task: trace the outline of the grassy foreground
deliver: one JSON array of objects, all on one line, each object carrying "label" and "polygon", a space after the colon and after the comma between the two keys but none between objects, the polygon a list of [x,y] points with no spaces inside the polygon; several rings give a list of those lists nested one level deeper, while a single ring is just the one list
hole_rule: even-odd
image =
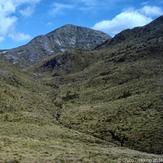
[{"label": "grassy foreground", "polygon": [[[86,127],[81,133],[76,127],[69,127],[69,123],[67,123],[69,116],[63,121],[68,127],[64,127],[65,125],[56,120],[56,115],[55,115],[59,108],[57,104],[58,97],[55,95],[58,89],[52,89],[52,85],[48,83],[31,78],[29,74],[20,70],[16,67],[2,60],[0,64],[0,69],[1,73],[0,78],[0,162],[13,163],[27,163],[44,162],[65,163],[89,162],[106,163],[131,161],[136,160],[136,162],[143,161],[139,159],[153,159],[155,158],[160,159],[161,156],[140,152],[117,146],[117,145],[105,140],[99,136],[85,131]],[[90,106],[83,105],[79,106],[74,103],[71,108],[73,112],[75,106],[77,106],[79,110],[79,114],[83,115],[84,113]],[[89,88],[85,91],[81,92],[83,100],[85,101],[83,92],[89,94]],[[67,113],[72,111],[69,108]],[[72,103],[68,101],[68,106]],[[84,126],[88,122],[86,119]],[[71,115],[75,116],[76,112]],[[91,112],[91,109],[88,111]],[[92,113],[89,115],[92,116]]]}]

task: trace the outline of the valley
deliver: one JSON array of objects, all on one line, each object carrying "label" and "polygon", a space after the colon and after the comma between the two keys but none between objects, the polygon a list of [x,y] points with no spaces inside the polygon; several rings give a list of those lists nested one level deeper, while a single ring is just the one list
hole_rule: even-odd
[{"label": "valley", "polygon": [[[39,162],[63,162],[67,163],[90,162],[94,163],[141,162],[149,162],[154,159],[159,160],[163,159],[163,83],[163,15],[151,23],[145,26],[123,31],[111,39],[110,36],[97,32],[95,37],[89,35],[91,47],[85,49],[83,45],[88,45],[87,40],[77,41],[77,45],[71,44],[66,44],[69,40],[69,32],[67,37],[68,41],[65,39],[62,46],[56,53],[44,53],[45,50],[39,47],[47,41],[36,39],[37,44],[30,43],[31,48],[30,55],[34,61],[32,63],[30,59],[20,55],[19,50],[29,49],[29,44],[17,49],[12,49],[6,52],[1,51],[0,70],[0,162],[14,163]],[[80,40],[81,36],[74,32],[74,27],[66,26],[66,29],[62,27],[59,33],[55,31],[52,35],[58,38],[65,37],[67,30],[76,34],[75,36]],[[87,30],[82,28],[80,30],[87,34]],[[16,62],[11,56],[18,58]],[[64,37],[61,35],[64,30]],[[28,57],[28,52],[24,55]]]}]

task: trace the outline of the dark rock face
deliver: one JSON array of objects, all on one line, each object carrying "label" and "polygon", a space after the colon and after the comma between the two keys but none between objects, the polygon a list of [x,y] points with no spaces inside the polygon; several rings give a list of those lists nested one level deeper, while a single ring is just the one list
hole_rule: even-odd
[{"label": "dark rock face", "polygon": [[76,48],[78,49],[89,50],[93,49],[98,45],[104,42],[109,39],[110,39],[110,36],[102,32],[93,30],[88,28],[76,26],[74,25],[66,25],[62,27],[55,30],[51,32],[46,35],[39,36],[35,38],[26,45],[13,49],[3,52],[3,53],[6,57],[8,59],[14,63],[18,63],[20,66],[24,67],[29,66],[36,63],[41,60],[47,57],[66,50],[67,49]]}]

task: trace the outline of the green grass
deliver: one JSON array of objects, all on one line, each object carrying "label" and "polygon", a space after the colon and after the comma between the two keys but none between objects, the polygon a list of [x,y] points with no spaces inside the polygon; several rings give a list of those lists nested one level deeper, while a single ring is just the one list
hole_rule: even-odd
[{"label": "green grass", "polygon": [[0,132],[1,130],[0,143],[0,150],[1,148],[0,157],[1,162],[16,160],[19,162],[70,162],[93,162],[91,163],[98,162],[118,162],[118,160],[133,159],[137,160],[141,158],[159,158],[159,156],[151,155],[144,153],[139,152],[130,150],[125,148],[120,148],[108,143],[101,141],[101,140],[89,135],[83,134],[79,132],[72,130],[67,129],[63,127],[59,127],[58,125],[47,125],[39,126],[35,124],[17,123],[1,123]]},{"label": "green grass", "polygon": [[[46,68],[39,73],[43,73],[42,78],[41,76],[43,82],[54,84],[59,86],[57,90],[57,98],[54,98],[54,103],[58,107],[59,121],[64,126],[86,133],[93,135],[98,138],[103,139],[109,142],[113,142],[118,145],[151,153],[155,153],[162,154],[163,141],[162,137],[163,129],[162,121],[163,111],[162,94],[163,88],[161,83],[163,74],[162,73],[162,51],[158,51],[151,53],[148,49],[148,45],[143,47],[137,52],[137,48],[142,45],[132,45],[134,52],[131,51],[129,55],[127,50],[123,47],[123,53],[119,50],[116,49],[117,54],[112,55],[114,48],[111,49],[107,48],[100,51],[94,51],[94,54],[87,52],[81,56],[78,51],[72,53],[71,55],[78,56],[78,62],[81,58],[81,63],[77,62],[81,66],[80,72],[77,66],[77,72],[75,72],[74,64],[75,60],[72,61],[73,66],[69,65],[68,66],[69,71],[66,70],[66,64],[70,63],[65,61],[63,69],[62,65],[57,68],[58,72],[57,76],[54,75],[55,69],[47,70],[45,64],[43,64]],[[85,56],[85,62],[89,64],[83,70],[83,56]],[[87,56],[92,56],[93,63],[87,62]],[[51,62],[58,59],[54,57]],[[119,60],[116,58],[118,57],[123,58]],[[55,91],[51,91],[51,96]]]},{"label": "green grass", "polygon": [[[120,161],[126,163],[128,158],[137,162],[141,162],[139,159],[159,158],[163,156],[158,154],[163,154],[163,140],[162,136],[163,132],[162,86],[162,51],[154,55],[148,52],[143,54],[146,49],[140,54],[131,51],[127,56],[124,47],[119,45],[118,47],[106,48],[99,51],[85,52],[74,50],[60,54],[56,57],[52,57],[27,71],[22,70],[2,60],[0,62],[0,158],[0,162],[69,162],[88,162],[111,163]],[[61,65],[47,68],[47,61],[50,65],[61,59]],[[129,47],[135,49],[135,44]],[[143,152],[154,153],[156,154],[148,154]]]}]

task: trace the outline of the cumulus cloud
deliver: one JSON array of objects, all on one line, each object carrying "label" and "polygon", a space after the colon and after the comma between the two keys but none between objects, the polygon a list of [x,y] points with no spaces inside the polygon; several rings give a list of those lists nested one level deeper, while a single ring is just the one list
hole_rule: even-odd
[{"label": "cumulus cloud", "polygon": [[[20,32],[16,32],[16,24],[18,20],[18,18],[17,14],[19,13],[23,15],[27,14],[25,15],[28,16],[33,13],[30,10],[29,12],[29,7],[34,8],[34,6],[41,0],[0,0],[0,41],[3,41],[6,37],[10,37],[11,38],[14,40],[23,40],[21,41],[27,40],[30,38],[29,35]],[[24,7],[24,11],[22,10],[22,6]],[[21,39],[18,39],[19,38]]]},{"label": "cumulus cloud", "polygon": [[104,20],[95,24],[95,26],[93,28],[97,30],[101,30],[108,33],[113,36],[119,32],[123,30],[128,28],[132,28],[138,26],[142,26],[152,21],[152,19],[143,15],[136,11],[125,11],[112,18],[114,19],[108,20]]},{"label": "cumulus cloud", "polygon": [[163,14],[163,12],[162,8],[155,6],[144,6],[143,8],[139,9],[127,9],[127,10],[120,13],[113,18],[114,19],[108,20],[103,20],[97,23],[93,26],[94,29],[103,31],[108,33],[112,36],[113,36],[121,31],[125,29],[131,28],[139,26],[143,26],[149,23],[153,20],[154,17],[159,16]]}]

